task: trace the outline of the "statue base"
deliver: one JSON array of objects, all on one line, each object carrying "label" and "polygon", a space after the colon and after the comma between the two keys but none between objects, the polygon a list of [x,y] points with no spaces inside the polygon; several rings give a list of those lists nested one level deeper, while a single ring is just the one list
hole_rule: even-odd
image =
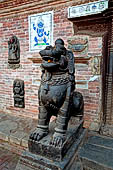
[{"label": "statue base", "polygon": [[16,69],[20,67],[21,69],[21,65],[19,64],[9,64],[8,62],[8,69]]},{"label": "statue base", "polygon": [[[41,140],[38,142],[31,140],[28,141],[29,151],[35,154],[37,154],[41,156],[43,156],[49,159],[56,161],[61,161],[66,154],[66,153],[73,143],[74,143],[81,131],[83,126],[83,121],[80,121],[77,126],[74,122],[74,126],[71,121],[71,119],[68,125],[68,128],[66,136],[66,140],[63,145],[62,147],[57,147],[56,145],[56,147],[52,145],[49,144],[54,132],[54,128],[52,124],[52,126],[49,134]],[[54,125],[55,127],[55,122]]]},{"label": "statue base", "polygon": [[26,151],[24,152],[21,157],[19,161],[15,170],[29,170],[33,169],[46,170],[70,170],[74,163],[76,167],[77,151],[77,150],[80,144],[83,140],[85,136],[86,132],[86,130],[82,127],[83,123],[83,121],[82,120],[76,128],[75,129],[75,125],[70,125],[67,132],[67,139],[64,144],[61,148],[54,147],[48,144],[48,139],[50,140],[52,133],[45,137],[39,142],[34,142],[30,140],[29,141],[29,150],[32,152]]}]

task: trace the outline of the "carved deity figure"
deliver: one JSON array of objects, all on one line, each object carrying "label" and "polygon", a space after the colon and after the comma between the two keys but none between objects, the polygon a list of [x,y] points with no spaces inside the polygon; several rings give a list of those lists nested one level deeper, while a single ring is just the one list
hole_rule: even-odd
[{"label": "carved deity figure", "polygon": [[56,147],[62,147],[63,144],[66,139],[66,133],[70,117],[78,115],[82,117],[83,115],[83,105],[84,107],[83,99],[82,95],[78,92],[75,92],[75,78],[74,74],[75,72],[74,61],[74,57],[72,52],[67,50],[64,46],[64,42],[62,39],[58,39],[55,41],[55,45],[54,47],[50,46],[48,46],[43,50],[39,52],[42,58],[42,66],[41,64],[42,70],[41,82],[40,87],[38,92],[39,102],[39,112],[38,123],[37,127],[34,132],[33,131],[30,135],[30,139],[34,141],[39,141],[49,133],[49,124],[51,116],[53,115],[57,117],[56,124],[56,125],[53,136],[50,142],[50,144]]},{"label": "carved deity figure", "polygon": [[93,75],[99,75],[100,73],[100,58],[98,56],[94,56],[91,61],[91,68]]},{"label": "carved deity figure", "polygon": [[8,63],[11,64],[19,64],[20,60],[20,46],[19,41],[16,36],[13,36],[9,39],[8,44]]},{"label": "carved deity figure", "polygon": [[24,81],[23,80],[15,79],[13,85],[13,89],[14,97],[13,95],[14,99],[14,105],[15,107],[24,108]]}]

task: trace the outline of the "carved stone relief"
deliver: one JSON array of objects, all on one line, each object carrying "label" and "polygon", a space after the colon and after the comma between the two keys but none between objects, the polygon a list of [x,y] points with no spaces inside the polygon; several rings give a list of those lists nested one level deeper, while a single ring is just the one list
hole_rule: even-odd
[{"label": "carved stone relief", "polygon": [[96,56],[94,56],[91,60],[91,66],[92,74],[95,75],[100,75],[100,57]]},{"label": "carved stone relief", "polygon": [[13,85],[13,89],[14,97],[13,95],[14,99],[14,105],[15,107],[24,108],[25,107],[24,98],[24,92],[25,94],[24,89],[24,81],[19,79],[15,79]]},{"label": "carved stone relief", "polygon": [[87,53],[88,49],[88,38],[84,37],[80,38],[80,37],[75,36],[69,39],[68,40],[68,48],[74,52],[82,53],[83,54]]},{"label": "carved stone relief", "polygon": [[13,36],[9,39],[8,44],[8,66],[9,68],[13,68],[14,69],[19,68],[20,64],[19,65],[20,61],[20,46],[18,38],[15,36]]}]

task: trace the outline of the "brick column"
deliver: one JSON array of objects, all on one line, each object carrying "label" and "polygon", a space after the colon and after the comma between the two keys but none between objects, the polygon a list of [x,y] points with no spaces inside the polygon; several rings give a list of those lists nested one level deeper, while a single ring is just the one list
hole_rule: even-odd
[{"label": "brick column", "polygon": [[109,23],[108,28],[108,54],[107,65],[106,80],[106,92],[105,90],[106,96],[105,101],[106,107],[105,111],[106,117],[105,123],[110,124],[112,124],[113,116],[113,105],[112,107],[113,101],[113,24],[112,26],[113,22],[109,22],[108,25]]},{"label": "brick column", "polygon": [[111,136],[113,137],[113,18],[112,13],[109,19],[108,26],[108,53],[106,63],[107,61],[106,65],[105,82],[105,90],[104,88],[105,102],[104,111],[103,124],[104,124],[102,128],[101,127],[102,133],[102,134],[106,135]]}]

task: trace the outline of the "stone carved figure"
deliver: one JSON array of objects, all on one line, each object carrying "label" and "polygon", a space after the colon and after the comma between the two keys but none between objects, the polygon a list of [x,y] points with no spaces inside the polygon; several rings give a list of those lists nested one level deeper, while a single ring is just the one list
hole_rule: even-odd
[{"label": "stone carved figure", "polygon": [[91,68],[93,75],[99,75],[100,73],[100,57],[96,56],[94,56],[91,61]]},{"label": "stone carved figure", "polygon": [[88,48],[88,38],[86,37],[83,38],[74,36],[75,37],[70,37],[72,38],[68,39],[68,49],[73,50],[71,51],[76,52],[82,54],[87,54]]},{"label": "stone carved figure", "polygon": [[24,89],[24,81],[19,79],[15,79],[13,85],[13,89],[14,97],[13,95],[14,99],[14,105],[15,107],[24,108],[25,107],[24,100],[24,92],[25,94]]},{"label": "stone carved figure", "polygon": [[55,43],[55,47],[49,46],[47,46],[44,50],[40,51],[40,54],[42,58],[42,71],[41,82],[38,94],[39,100],[39,112],[38,123],[37,127],[34,132],[33,131],[30,135],[30,140],[37,141],[41,140],[44,137],[48,134],[49,130],[49,125],[50,119],[52,115],[57,116],[57,118],[55,130],[52,138],[50,141],[50,145],[57,147],[62,147],[63,144],[66,139],[66,132],[68,125],[69,120],[71,116],[76,116],[78,115],[82,117],[83,115],[83,108],[84,106],[83,99],[82,95],[78,92],[74,92],[75,86],[75,78],[74,74],[75,70],[74,65],[74,57],[72,52],[67,50],[64,46],[64,41],[61,39],[57,39]]},{"label": "stone carved figure", "polygon": [[13,36],[9,39],[8,44],[8,50],[9,48],[8,53],[8,63],[11,64],[19,64],[20,62],[20,46],[18,38],[15,36]]}]

